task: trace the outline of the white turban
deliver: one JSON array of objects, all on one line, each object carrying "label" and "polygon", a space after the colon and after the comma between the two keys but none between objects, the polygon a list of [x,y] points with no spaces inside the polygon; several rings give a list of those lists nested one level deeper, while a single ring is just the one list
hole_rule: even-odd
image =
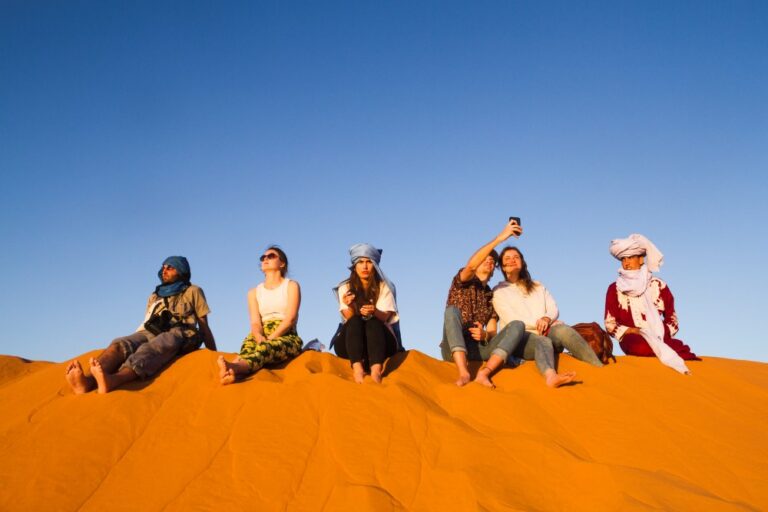
[{"label": "white turban", "polygon": [[652,242],[642,235],[638,234],[631,234],[628,238],[611,240],[609,249],[610,253],[616,258],[620,260],[625,257],[640,255],[645,255],[648,268],[651,272],[657,272],[663,263],[663,255]]}]

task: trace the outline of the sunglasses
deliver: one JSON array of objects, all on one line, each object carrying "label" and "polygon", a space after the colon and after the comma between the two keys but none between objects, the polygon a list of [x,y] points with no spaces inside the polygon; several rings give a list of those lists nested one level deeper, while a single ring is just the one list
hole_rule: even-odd
[{"label": "sunglasses", "polygon": [[278,255],[275,253],[270,253],[260,256],[259,260],[262,262],[266,260],[270,260],[273,259],[278,258]]}]

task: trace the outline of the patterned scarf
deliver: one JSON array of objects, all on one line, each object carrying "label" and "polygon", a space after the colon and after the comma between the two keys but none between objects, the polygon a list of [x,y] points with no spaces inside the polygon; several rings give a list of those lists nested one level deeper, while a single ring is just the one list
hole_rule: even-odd
[{"label": "patterned scarf", "polygon": [[664,341],[664,327],[660,316],[651,296],[650,284],[652,275],[647,266],[643,265],[639,270],[619,270],[619,276],[616,281],[617,289],[621,292],[632,297],[641,297],[639,305],[646,320],[648,327],[639,329],[641,334],[651,348],[658,359],[665,365],[681,373],[686,374],[690,372],[682,358],[670,347]]}]

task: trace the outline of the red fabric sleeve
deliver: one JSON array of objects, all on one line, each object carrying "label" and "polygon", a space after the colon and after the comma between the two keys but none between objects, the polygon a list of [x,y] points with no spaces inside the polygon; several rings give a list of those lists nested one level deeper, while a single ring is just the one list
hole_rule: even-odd
[{"label": "red fabric sleeve", "polygon": [[660,297],[664,305],[664,309],[661,313],[663,317],[666,329],[671,337],[675,336],[679,329],[678,321],[674,304],[674,298],[668,286],[664,282],[660,289]]}]

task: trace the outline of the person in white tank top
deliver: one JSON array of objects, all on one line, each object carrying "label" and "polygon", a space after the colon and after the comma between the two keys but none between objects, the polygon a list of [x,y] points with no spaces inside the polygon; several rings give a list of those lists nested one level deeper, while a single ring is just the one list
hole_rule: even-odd
[{"label": "person in white tank top", "polygon": [[288,258],[278,246],[270,246],[260,258],[261,268],[266,280],[248,292],[248,304],[251,326],[250,332],[243,341],[239,354],[231,361],[226,361],[222,355],[217,360],[220,371],[219,377],[222,384],[231,384],[269,364],[275,364],[289,360],[300,353],[303,343],[296,331],[301,297],[299,283],[285,277],[288,269]]}]

